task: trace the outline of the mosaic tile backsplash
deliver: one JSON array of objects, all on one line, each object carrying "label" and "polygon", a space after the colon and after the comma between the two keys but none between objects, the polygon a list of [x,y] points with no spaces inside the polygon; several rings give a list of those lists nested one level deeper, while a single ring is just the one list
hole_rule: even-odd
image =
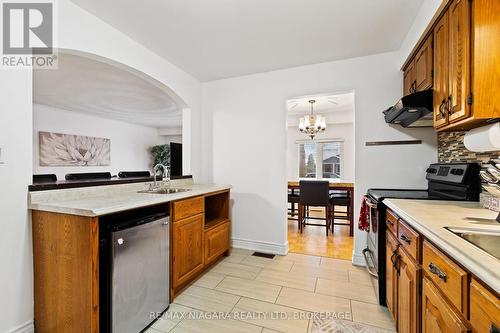
[{"label": "mosaic tile backsplash", "polygon": [[464,145],[463,140],[466,131],[460,131],[458,132],[438,132],[438,159],[439,163],[462,162],[477,162],[485,165],[490,160],[494,158],[499,158],[500,154],[500,151],[480,153],[467,150]]}]

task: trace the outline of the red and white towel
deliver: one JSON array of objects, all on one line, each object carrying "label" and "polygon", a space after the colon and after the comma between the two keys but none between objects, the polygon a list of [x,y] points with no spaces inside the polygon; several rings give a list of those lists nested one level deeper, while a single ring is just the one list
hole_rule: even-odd
[{"label": "red and white towel", "polygon": [[363,230],[368,232],[369,231],[370,223],[370,208],[367,203],[368,198],[365,196],[363,196],[361,204],[359,219],[358,225],[358,229]]}]

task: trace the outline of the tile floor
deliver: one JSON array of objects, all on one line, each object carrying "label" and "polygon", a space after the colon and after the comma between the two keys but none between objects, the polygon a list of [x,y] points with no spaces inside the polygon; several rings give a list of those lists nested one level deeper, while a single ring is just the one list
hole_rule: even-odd
[{"label": "tile floor", "polygon": [[[363,332],[390,332],[394,330],[394,324],[386,308],[376,304],[376,299],[369,276],[363,268],[352,266],[350,261],[291,253],[286,256],[277,256],[273,259],[250,256],[254,252],[238,249],[233,249],[231,256],[225,258],[176,297],[167,314],[152,326],[146,333],[192,333],[229,332],[233,333],[320,332],[331,332],[331,330],[317,327],[328,327],[323,318],[312,319],[310,313],[323,313],[357,324],[368,325]],[[231,317],[229,318],[212,318],[216,315]]]}]

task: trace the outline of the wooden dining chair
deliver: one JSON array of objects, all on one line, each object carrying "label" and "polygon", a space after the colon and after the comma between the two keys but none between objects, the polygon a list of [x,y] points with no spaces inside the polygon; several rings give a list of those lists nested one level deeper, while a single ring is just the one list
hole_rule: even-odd
[{"label": "wooden dining chair", "polygon": [[[299,230],[302,234],[304,226],[308,225],[325,227],[327,237],[328,235],[330,226],[332,210],[329,193],[329,181],[311,181],[303,180],[299,182],[300,195],[299,198],[299,215],[298,224]],[[306,207],[324,207],[325,211],[325,224],[309,223],[309,219],[323,219],[321,218],[313,218],[306,215]]]},{"label": "wooden dining chair", "polygon": [[[349,191],[336,190],[330,192],[330,199],[331,207],[332,211],[331,218],[332,219],[330,224],[331,228],[331,232],[334,233],[334,229],[335,225],[342,225],[349,226],[349,235],[352,236],[352,222],[353,207],[351,207],[351,200],[350,196]],[[341,212],[342,215],[338,214],[339,212],[334,209],[339,206],[346,207],[346,212]],[[335,220],[347,220],[347,223],[343,223],[335,222]]]}]

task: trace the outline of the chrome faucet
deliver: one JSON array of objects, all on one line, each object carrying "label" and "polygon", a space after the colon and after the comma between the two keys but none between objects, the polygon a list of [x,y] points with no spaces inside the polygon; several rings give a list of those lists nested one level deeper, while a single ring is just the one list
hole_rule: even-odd
[{"label": "chrome faucet", "polygon": [[157,185],[157,172],[160,167],[163,168],[163,175],[162,181],[167,181],[168,183],[168,187],[170,187],[170,172],[168,167],[162,164],[156,164],[153,169],[154,178],[154,182],[151,189],[150,190],[156,189],[160,186]]}]

